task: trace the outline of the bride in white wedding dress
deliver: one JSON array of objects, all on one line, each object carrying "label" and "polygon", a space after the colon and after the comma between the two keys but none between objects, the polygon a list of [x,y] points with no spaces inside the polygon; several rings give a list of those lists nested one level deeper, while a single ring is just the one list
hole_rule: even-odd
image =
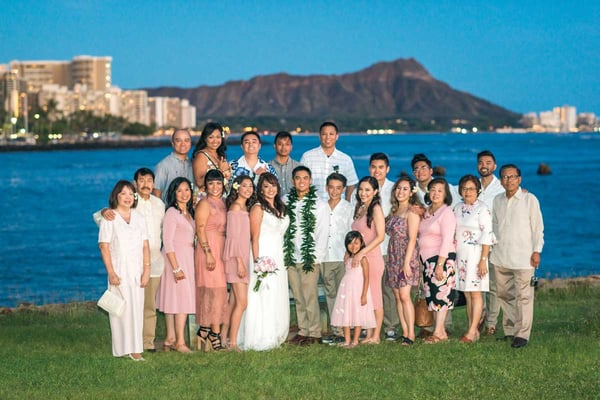
[{"label": "bride in white wedding dress", "polygon": [[280,197],[280,188],[276,177],[269,173],[262,173],[257,186],[257,193],[258,203],[253,206],[250,212],[251,235],[252,241],[252,260],[266,256],[273,258],[277,266],[277,272],[269,274],[264,278],[257,292],[253,290],[256,284],[258,275],[253,271],[254,263],[250,262],[250,281],[248,287],[248,304],[240,328],[238,338],[238,345],[243,350],[268,350],[280,346],[287,338],[289,331],[289,320],[290,314],[288,280],[287,273],[283,260],[283,238],[289,223],[289,218],[285,212],[285,206]]}]

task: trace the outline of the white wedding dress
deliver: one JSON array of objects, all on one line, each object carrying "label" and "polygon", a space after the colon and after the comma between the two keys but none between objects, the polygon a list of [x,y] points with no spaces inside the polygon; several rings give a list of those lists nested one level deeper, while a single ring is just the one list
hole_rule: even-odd
[{"label": "white wedding dress", "polygon": [[263,215],[259,239],[259,254],[251,256],[253,261],[256,257],[267,256],[272,257],[278,267],[277,271],[263,279],[258,292],[253,290],[257,280],[257,275],[253,270],[253,262],[250,263],[250,281],[248,287],[248,305],[241,323],[238,338],[238,345],[243,350],[269,350],[280,346],[287,338],[289,331],[290,308],[289,301],[288,276],[283,260],[283,238],[289,223],[288,215],[281,219],[266,211]]}]

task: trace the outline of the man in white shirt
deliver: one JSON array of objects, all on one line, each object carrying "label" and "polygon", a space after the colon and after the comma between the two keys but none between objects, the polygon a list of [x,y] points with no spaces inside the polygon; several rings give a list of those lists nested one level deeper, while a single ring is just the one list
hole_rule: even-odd
[{"label": "man in white shirt", "polygon": [[232,180],[241,175],[248,175],[253,179],[254,185],[256,185],[261,174],[268,172],[272,173],[277,176],[275,169],[258,155],[261,148],[261,142],[260,135],[255,131],[250,131],[244,133],[241,137],[241,146],[243,154],[239,159],[231,162]]},{"label": "man in white shirt", "polygon": [[320,146],[304,153],[299,163],[306,166],[311,170],[313,183],[317,190],[318,195],[322,200],[327,200],[326,179],[330,174],[334,172],[342,174],[347,178],[347,187],[345,196],[346,200],[350,200],[358,180],[352,159],[346,154],[336,149],[336,143],[339,138],[338,128],[334,123],[329,121],[322,124],[319,129]]},{"label": "man in white shirt", "polygon": [[328,230],[329,208],[327,202],[318,198],[315,187],[311,185],[311,170],[301,164],[292,171],[294,186],[290,191],[287,202],[288,213],[290,220],[290,224],[284,238],[284,259],[287,269],[289,284],[294,298],[299,331],[297,335],[288,343],[303,345],[318,344],[322,335],[318,294],[318,283],[320,264],[323,260],[326,252]]},{"label": "man in white shirt", "polygon": [[[326,227],[328,232],[326,253],[321,268],[321,274],[330,320],[336,298],[339,285],[345,273],[344,259],[344,255],[346,251],[344,242],[346,234],[350,231],[353,218],[354,210],[353,206],[346,200],[342,198],[346,185],[346,178],[342,175],[337,173],[333,173],[328,176],[326,183],[329,197],[328,203],[329,215],[328,221],[329,225]],[[343,342],[343,333],[341,327],[333,327],[332,330],[334,337],[327,337],[322,340],[323,343],[334,344]]]},{"label": "man in white shirt", "polygon": [[[505,191],[500,181],[494,174],[497,167],[495,157],[492,152],[488,150],[484,150],[477,154],[477,167],[482,188],[478,198],[487,205],[493,216],[493,202],[495,197],[499,194]],[[486,336],[492,336],[496,333],[496,328],[499,311],[499,306],[496,293],[496,285],[494,268],[492,263],[488,263],[489,273],[489,290],[484,298],[485,302],[484,314],[482,317],[485,321],[486,328],[484,334]]]},{"label": "man in white shirt", "polygon": [[194,182],[191,160],[187,157],[191,147],[192,141],[190,132],[186,129],[176,129],[171,138],[173,152],[158,163],[155,168],[155,176],[153,194],[166,202],[166,193],[171,181],[180,176],[187,178],[190,182]]},{"label": "man in white shirt", "polygon": [[503,329],[505,339],[512,339],[512,348],[520,348],[526,346],[529,340],[532,326],[534,306],[534,274],[539,265],[544,242],[543,232],[544,228],[539,202],[533,194],[521,190],[521,172],[515,164],[508,164],[501,167],[500,172],[501,182],[506,194],[501,194],[495,197],[493,207],[493,229],[498,241],[493,250],[490,257],[490,262],[494,264],[498,300],[503,313]]},{"label": "man in white shirt", "polygon": [[[164,269],[164,258],[161,252],[161,243],[162,225],[165,212],[165,205],[161,199],[151,194],[154,187],[154,174],[149,168],[139,168],[134,175],[134,185],[138,196],[136,210],[143,215],[147,227],[150,250],[150,266],[151,270],[149,283],[144,287],[144,309],[143,332],[143,351],[155,352],[156,310],[155,297],[160,283],[160,279]],[[95,213],[93,218],[98,225],[103,217],[109,220],[115,219],[115,214],[113,210],[106,208]]]}]

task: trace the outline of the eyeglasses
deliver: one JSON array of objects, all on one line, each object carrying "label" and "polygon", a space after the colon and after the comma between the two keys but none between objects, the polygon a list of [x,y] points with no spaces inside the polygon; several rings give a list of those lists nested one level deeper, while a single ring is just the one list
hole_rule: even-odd
[{"label": "eyeglasses", "polygon": [[426,165],[424,165],[422,166],[413,168],[413,172],[416,172],[422,170],[430,169],[430,167]]},{"label": "eyeglasses", "polygon": [[461,191],[466,192],[478,191],[476,187],[463,187],[462,186]]},{"label": "eyeglasses", "polygon": [[500,178],[504,181],[513,180],[515,180],[521,176],[519,175],[504,175]]}]

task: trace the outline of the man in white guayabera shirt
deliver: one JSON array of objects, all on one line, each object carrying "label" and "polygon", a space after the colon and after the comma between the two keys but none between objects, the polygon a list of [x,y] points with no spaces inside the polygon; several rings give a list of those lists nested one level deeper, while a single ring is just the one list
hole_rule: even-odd
[{"label": "man in white guayabera shirt", "polygon": [[347,180],[347,186],[345,196],[346,200],[350,201],[353,192],[358,181],[358,179],[352,159],[346,154],[336,149],[336,143],[339,138],[338,128],[335,123],[327,121],[321,124],[319,130],[320,146],[304,153],[301,159],[300,164],[307,166],[312,171],[312,181],[317,190],[317,195],[324,200],[328,200],[328,195],[326,189],[326,180],[329,175],[334,172],[344,175]]},{"label": "man in white guayabera shirt", "polygon": [[490,257],[490,262],[494,265],[498,300],[503,313],[503,324],[504,338],[512,341],[512,348],[520,348],[528,344],[532,326],[534,306],[535,270],[539,267],[544,240],[543,232],[544,228],[542,216],[538,200],[533,194],[524,192],[520,186],[522,178],[520,169],[515,164],[506,164],[500,168],[501,183],[506,192],[495,197],[493,205],[493,229],[498,242],[494,247]]}]

